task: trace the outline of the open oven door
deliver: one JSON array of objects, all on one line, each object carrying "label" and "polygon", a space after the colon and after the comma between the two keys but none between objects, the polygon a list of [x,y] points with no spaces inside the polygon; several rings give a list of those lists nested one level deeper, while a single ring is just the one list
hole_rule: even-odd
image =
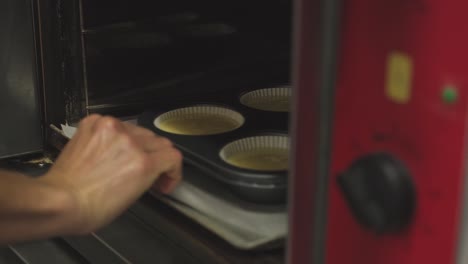
[{"label": "open oven door", "polygon": [[0,118],[1,122],[0,137],[0,158],[8,157],[39,152],[43,149],[43,141],[40,117],[39,100],[37,85],[37,72],[35,47],[32,0],[7,0],[0,2]]}]

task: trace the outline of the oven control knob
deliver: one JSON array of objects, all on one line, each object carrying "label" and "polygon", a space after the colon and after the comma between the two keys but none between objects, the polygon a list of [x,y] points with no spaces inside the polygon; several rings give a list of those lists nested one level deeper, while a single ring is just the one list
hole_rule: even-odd
[{"label": "oven control knob", "polygon": [[338,176],[338,183],[353,214],[361,225],[380,234],[385,233],[397,232],[405,228],[411,221],[416,205],[416,193],[410,173],[405,167],[403,163],[388,153],[375,153],[363,157],[355,161],[347,171]]}]

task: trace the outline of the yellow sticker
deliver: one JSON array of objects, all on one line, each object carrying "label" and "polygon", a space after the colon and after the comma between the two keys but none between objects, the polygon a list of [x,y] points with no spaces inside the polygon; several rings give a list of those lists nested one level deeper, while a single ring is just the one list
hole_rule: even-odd
[{"label": "yellow sticker", "polygon": [[388,58],[387,71],[386,90],[386,94],[388,98],[397,103],[402,103],[400,104],[408,103],[411,97],[412,84],[412,80],[413,64],[411,58],[407,55],[403,53],[399,52],[392,52]]}]

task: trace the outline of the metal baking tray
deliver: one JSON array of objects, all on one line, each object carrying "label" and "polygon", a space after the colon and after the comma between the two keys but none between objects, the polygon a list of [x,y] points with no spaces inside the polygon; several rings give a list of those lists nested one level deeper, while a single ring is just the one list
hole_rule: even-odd
[{"label": "metal baking tray", "polygon": [[[242,93],[228,93],[224,95],[220,95],[214,100],[192,102],[188,104],[176,105],[162,109],[155,109],[147,111],[140,115],[138,119],[138,124],[153,131],[159,135],[169,138],[184,155],[184,161],[197,167],[207,175],[226,185],[233,192],[247,201],[261,203],[284,203],[286,199],[287,181],[288,170],[268,171],[261,171],[236,167],[224,161],[220,155],[221,149],[228,144],[237,140],[250,137],[268,135],[288,135],[289,112],[279,112],[263,111],[251,108],[240,103],[240,97],[248,90]],[[214,105],[224,107],[240,113],[244,118],[243,126],[229,132],[212,135],[202,135],[198,136],[173,134],[160,129],[154,125],[156,118],[169,111],[183,107],[189,107],[196,105]]]}]

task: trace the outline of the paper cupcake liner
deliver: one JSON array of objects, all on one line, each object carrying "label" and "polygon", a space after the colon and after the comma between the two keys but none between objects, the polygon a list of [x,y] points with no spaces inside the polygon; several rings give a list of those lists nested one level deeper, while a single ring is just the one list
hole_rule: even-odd
[{"label": "paper cupcake liner", "polygon": [[291,94],[292,92],[290,87],[276,87],[274,88],[268,88],[256,90],[247,93],[241,96],[240,101],[243,105],[259,110],[267,111],[280,112],[289,112]]},{"label": "paper cupcake liner", "polygon": [[245,120],[241,114],[233,110],[219,106],[207,105],[200,105],[196,106],[188,107],[173,110],[165,113],[157,117],[154,121],[155,127],[163,131],[174,134],[199,136],[204,135],[214,135],[229,132],[239,128],[244,124]]},{"label": "paper cupcake liner", "polygon": [[258,136],[241,139],[230,143],[221,149],[220,154],[219,154],[222,160],[231,165],[240,168],[261,171],[284,171],[288,169],[288,162],[290,142],[289,137],[285,135],[266,135],[264,136]]}]

